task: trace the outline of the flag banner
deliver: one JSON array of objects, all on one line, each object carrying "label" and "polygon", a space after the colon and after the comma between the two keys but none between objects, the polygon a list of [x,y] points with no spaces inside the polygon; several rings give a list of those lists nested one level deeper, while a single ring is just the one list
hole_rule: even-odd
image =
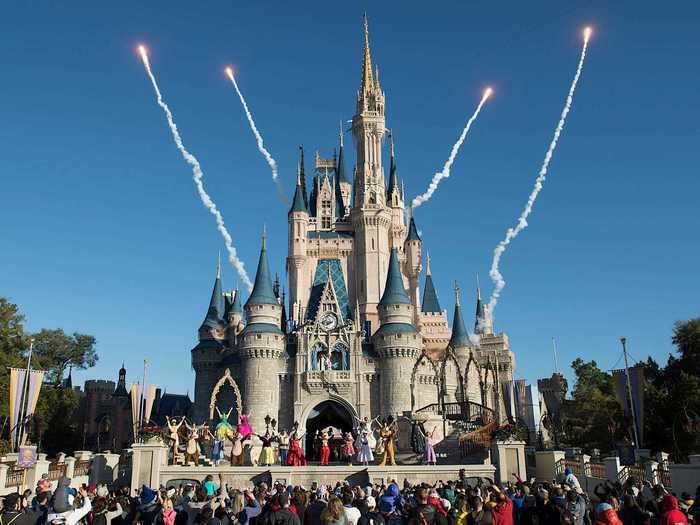
[{"label": "flag banner", "polygon": [[134,383],[131,388],[131,402],[132,424],[135,430],[137,427],[137,425],[140,420],[141,410],[141,398],[142,388],[140,384]]},{"label": "flag banner", "polygon": [[[631,399],[637,424],[637,433],[640,443],[635,444],[639,447],[643,443],[644,415],[644,370],[643,366],[638,365],[629,368],[629,374],[631,395]],[[630,409],[630,401],[627,389],[626,374],[624,369],[612,370],[612,375],[615,385],[616,396],[625,414],[630,420],[632,425],[632,419]]]},{"label": "flag banner", "polygon": [[151,385],[146,385],[144,396],[144,423],[147,423],[150,419],[153,406],[156,394],[156,385],[149,384]]},{"label": "flag banner", "polygon": [[509,420],[515,420],[517,416],[515,410],[514,381],[504,381],[502,384],[504,404],[506,410],[506,414]]},{"label": "flag banner", "polygon": [[9,398],[10,431],[12,447],[14,451],[16,441],[17,430],[21,408],[26,375],[26,369],[10,368]]},{"label": "flag banner", "polygon": [[514,402],[515,412],[516,418],[521,418],[519,419],[525,420],[525,416],[527,411],[526,406],[527,402],[526,397],[526,379],[518,379],[514,381]]},{"label": "flag banner", "polygon": [[45,372],[42,370],[30,370],[29,383],[27,395],[27,406],[26,411],[27,415],[33,415],[36,407]]},{"label": "flag banner", "polygon": [[37,446],[19,446],[19,452],[18,457],[16,465],[21,468],[29,468],[33,467],[36,463],[37,459]]}]

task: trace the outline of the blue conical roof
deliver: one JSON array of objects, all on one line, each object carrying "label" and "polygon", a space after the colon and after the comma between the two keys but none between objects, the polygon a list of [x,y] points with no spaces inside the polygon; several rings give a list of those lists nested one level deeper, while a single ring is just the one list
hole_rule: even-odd
[{"label": "blue conical roof", "polygon": [[430,267],[430,258],[428,255],[427,262],[426,277],[421,310],[425,313],[440,313],[442,310],[439,303],[436,290],[432,278]]},{"label": "blue conical roof", "polygon": [[474,333],[480,334],[484,331],[482,325],[486,319],[484,307],[481,301],[480,290],[477,286],[477,298],[476,309]]},{"label": "blue conical roof", "polygon": [[389,183],[387,189],[387,195],[390,196],[395,188],[400,194],[400,190],[398,181],[396,160],[395,159],[393,145],[393,140],[392,142],[391,148],[390,167],[390,174]]},{"label": "blue conical roof", "polygon": [[396,248],[392,248],[390,258],[385,289],[379,304],[382,305],[407,304],[412,304],[405,290]]},{"label": "blue conical roof", "polygon": [[343,152],[344,148],[342,144],[341,144],[339,149],[339,153],[337,161],[337,174],[339,182],[346,183],[350,184],[350,180],[347,177],[345,167],[344,157]]},{"label": "blue conical roof", "polygon": [[231,313],[236,314],[241,314],[242,312],[242,308],[240,298],[240,291],[236,288],[235,294],[231,308]]},{"label": "blue conical roof", "polygon": [[452,335],[449,344],[450,347],[455,348],[466,347],[470,346],[470,340],[467,332],[464,323],[459,302],[455,304],[454,318],[453,320]]},{"label": "blue conical roof", "polygon": [[414,218],[412,217],[411,216],[409,227],[408,235],[406,240],[409,241],[421,241],[421,239],[418,233]]},{"label": "blue conical roof", "polygon": [[221,326],[223,323],[223,318],[225,311],[224,297],[222,291],[220,273],[220,265],[217,268],[217,274],[213,288],[209,306],[204,320],[200,328],[213,328]]},{"label": "blue conical roof", "polygon": [[277,306],[278,302],[273,290],[272,281],[267,257],[266,242],[266,238],[263,236],[263,240],[253,290],[245,306],[254,305],[273,304]]},{"label": "blue conical roof", "polygon": [[290,213],[295,212],[301,212],[308,213],[308,211],[305,200],[303,187],[298,183],[296,186],[291,208],[290,209]]}]

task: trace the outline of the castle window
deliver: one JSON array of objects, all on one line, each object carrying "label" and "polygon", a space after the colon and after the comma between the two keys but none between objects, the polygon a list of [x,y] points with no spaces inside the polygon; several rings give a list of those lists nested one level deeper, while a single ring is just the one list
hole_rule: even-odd
[{"label": "castle window", "polygon": [[321,203],[322,213],[325,214],[330,214],[331,212],[331,201],[329,200],[324,199]]},{"label": "castle window", "polygon": [[321,219],[321,228],[328,229],[332,228],[331,227],[331,217],[329,216],[323,216]]}]

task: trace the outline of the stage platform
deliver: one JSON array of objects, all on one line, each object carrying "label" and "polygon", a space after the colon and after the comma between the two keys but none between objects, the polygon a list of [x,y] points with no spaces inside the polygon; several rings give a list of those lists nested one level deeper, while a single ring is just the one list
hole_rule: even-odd
[{"label": "stage platform", "polygon": [[223,474],[226,482],[233,487],[240,488],[250,487],[262,481],[282,482],[286,485],[302,485],[308,489],[314,481],[321,484],[334,484],[338,481],[347,480],[352,485],[363,485],[369,483],[384,483],[394,480],[401,485],[406,478],[410,483],[424,482],[433,483],[441,480],[445,481],[458,479],[460,469],[464,469],[467,478],[481,477],[494,480],[496,468],[490,464],[457,464],[453,465],[404,465],[383,467],[372,465],[366,467],[358,465],[354,466],[341,465],[325,466],[311,465],[303,467],[271,466],[272,467],[190,466],[173,465],[169,466],[160,466],[158,476],[160,484],[167,486],[171,484],[179,484],[189,480],[201,482],[209,473],[217,479],[219,473]]}]

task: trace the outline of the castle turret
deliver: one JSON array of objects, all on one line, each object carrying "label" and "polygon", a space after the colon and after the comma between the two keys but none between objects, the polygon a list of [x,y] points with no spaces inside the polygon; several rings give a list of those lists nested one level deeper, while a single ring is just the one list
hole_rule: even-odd
[{"label": "castle turret", "polygon": [[301,155],[297,172],[297,179],[295,191],[291,207],[288,214],[288,247],[287,268],[289,279],[290,299],[292,319],[299,321],[301,305],[305,305],[308,301],[308,291],[310,287],[307,254],[309,221],[309,212],[306,200],[306,192],[304,187],[303,170],[303,149]]},{"label": "castle turret", "polygon": [[430,266],[430,256],[428,253],[426,260],[426,274],[422,304],[421,309],[423,313],[438,313],[442,312],[435,287],[432,278]]},{"label": "castle turret", "polygon": [[225,326],[224,319],[225,306],[221,283],[221,267],[220,262],[217,265],[217,272],[208,309],[204,320],[199,329],[199,337],[200,341],[212,339],[219,340],[223,339]]},{"label": "castle turret", "polygon": [[240,290],[236,289],[230,293],[232,298],[227,314],[226,319],[228,323],[228,332],[229,346],[233,346],[237,343],[238,336],[244,327],[243,318],[243,311],[240,298]]},{"label": "castle turret", "polygon": [[370,322],[370,333],[374,331],[379,323],[377,307],[382,295],[382,276],[386,274],[391,246],[390,231],[392,223],[391,209],[387,207],[385,181],[382,163],[382,145],[385,133],[385,114],[384,94],[379,83],[378,72],[373,72],[369,43],[368,27],[366,17],[364,23],[364,47],[361,82],[357,97],[357,109],[352,121],[352,130],[356,145],[356,164],[354,176],[354,201],[351,213],[351,224],[355,232],[353,248],[354,264],[357,276],[356,289],[362,320]]},{"label": "castle turret", "polygon": [[477,283],[477,294],[476,309],[474,333],[478,335],[493,335],[493,324],[487,308],[481,301],[480,288]]},{"label": "castle turret", "polygon": [[397,167],[394,149],[393,136],[390,145],[390,170],[389,183],[387,189],[387,203],[391,210],[391,228],[392,248],[396,248],[399,252],[403,251],[406,234],[406,226],[404,221],[405,209],[403,197],[397,174]]},{"label": "castle turret", "polygon": [[344,215],[349,211],[352,205],[351,201],[352,185],[347,176],[345,165],[343,136],[342,129],[342,125],[341,123],[340,142],[339,154],[337,160],[337,165],[336,169],[338,185],[338,189],[342,202],[344,211]]},{"label": "castle turret", "polygon": [[459,288],[455,285],[455,306],[453,319],[452,334],[449,342],[449,346],[454,352],[459,361],[461,366],[465,366],[468,358],[471,345],[468,333],[465,326],[461,310],[459,292]]},{"label": "castle turret", "polygon": [[251,416],[251,424],[260,429],[266,414],[278,420],[279,402],[279,374],[282,370],[285,345],[285,337],[280,328],[282,307],[274,293],[267,256],[265,235],[263,237],[262,246],[253,289],[249,298],[245,305],[247,324],[239,336],[239,350],[241,361],[241,375],[243,379],[243,411]]},{"label": "castle turret", "polygon": [[206,409],[212,389],[218,378],[219,372],[218,368],[221,351],[224,347],[224,341],[226,326],[224,319],[225,307],[221,284],[221,270],[219,262],[217,266],[217,273],[208,309],[204,320],[198,331],[199,342],[191,351],[192,366],[196,372],[195,391],[195,411],[193,416],[196,420],[201,421],[208,417]]},{"label": "castle turret", "polygon": [[418,325],[418,314],[420,310],[420,275],[422,268],[422,241],[418,233],[414,218],[411,217],[407,236],[404,242],[405,264],[405,272],[408,278],[408,286],[410,298],[413,305],[415,314],[414,323]]},{"label": "castle turret", "polygon": [[380,384],[382,413],[395,415],[411,409],[411,390],[405,386],[410,383],[413,365],[420,354],[423,344],[422,337],[413,324],[414,313],[412,303],[405,290],[400,268],[397,250],[392,248],[385,288],[378,308],[381,325],[373,337],[374,346],[381,360]]}]

